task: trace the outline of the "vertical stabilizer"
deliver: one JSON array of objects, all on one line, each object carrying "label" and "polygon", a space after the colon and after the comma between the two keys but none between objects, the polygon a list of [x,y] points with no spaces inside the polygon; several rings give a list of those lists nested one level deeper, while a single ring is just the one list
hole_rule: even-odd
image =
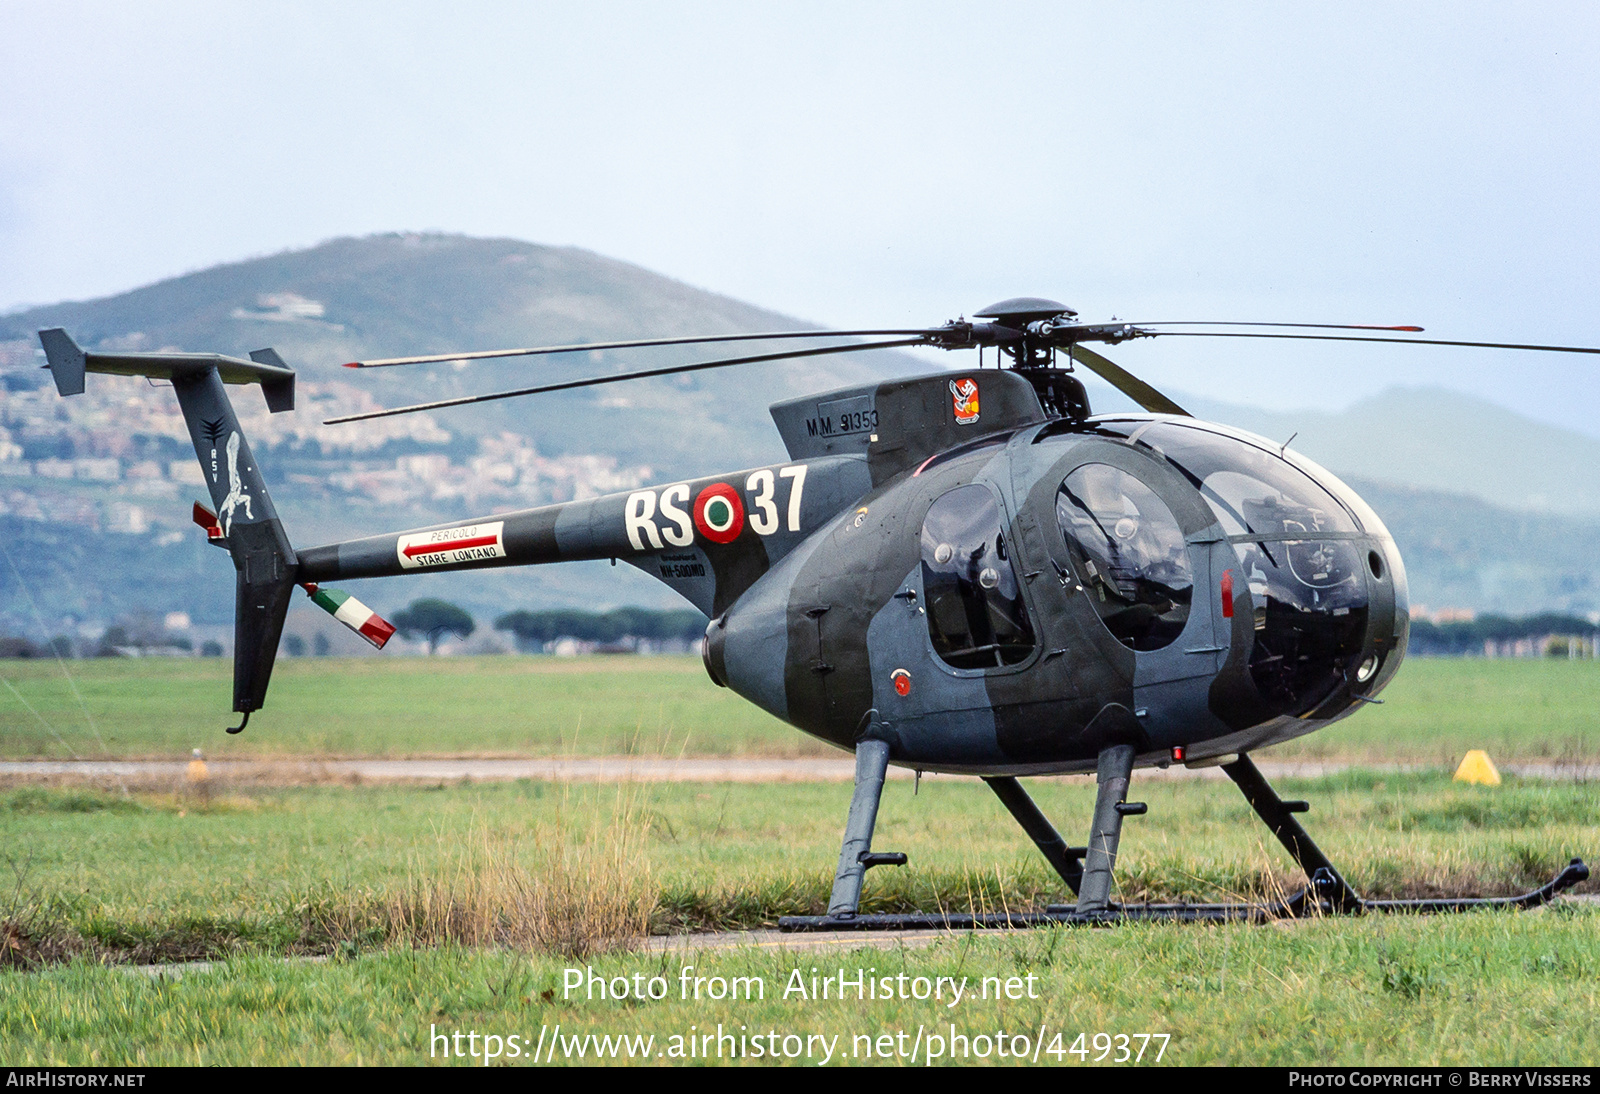
[{"label": "vertical stabilizer", "polygon": [[86,372],[145,376],[172,381],[216,511],[210,539],[228,548],[237,571],[233,710],[247,715],[263,705],[296,574],[296,556],[280,522],[225,389],[225,383],[259,383],[273,412],[293,409],[295,375],[272,350],[255,351],[249,361],[209,354],[102,354],[83,351],[63,329],[40,331],[50,370],[62,396],[83,393]]},{"label": "vertical stabilizer", "polygon": [[199,375],[175,378],[173,384],[215,507],[217,520],[237,571],[235,633],[234,711],[248,713],[262,707],[295,579],[295,556],[217,371],[209,369]]}]

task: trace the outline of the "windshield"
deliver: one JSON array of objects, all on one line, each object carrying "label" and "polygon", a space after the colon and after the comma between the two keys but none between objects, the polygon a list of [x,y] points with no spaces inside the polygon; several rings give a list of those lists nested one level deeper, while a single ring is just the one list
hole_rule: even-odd
[{"label": "windshield", "polygon": [[1198,489],[1230,537],[1315,532],[1360,532],[1352,518],[1333,496],[1303,472],[1274,453],[1233,437],[1167,421],[1157,421],[1132,430],[1128,435],[1162,455]]},{"label": "windshield", "polygon": [[1251,597],[1255,637],[1248,670],[1260,694],[1277,713],[1302,715],[1315,709],[1353,670],[1363,648],[1369,606],[1364,537],[1348,511],[1311,477],[1273,452],[1232,436],[1167,420],[1105,423],[1107,427],[1160,454],[1201,493],[1233,545]]}]

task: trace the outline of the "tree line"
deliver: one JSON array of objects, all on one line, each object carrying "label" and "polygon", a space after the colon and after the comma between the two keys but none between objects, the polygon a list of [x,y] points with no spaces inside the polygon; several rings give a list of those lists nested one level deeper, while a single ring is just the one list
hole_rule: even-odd
[{"label": "tree line", "polygon": [[[636,640],[692,644],[701,638],[709,621],[705,615],[693,609],[665,610],[624,607],[602,612],[567,609],[510,612],[496,618],[494,629],[512,634],[520,649],[535,650],[564,638],[610,646]],[[22,637],[0,636],[0,658],[116,656],[123,650],[149,651],[167,647],[188,652],[194,648],[188,637],[166,632],[151,619],[113,624],[98,641],[76,641],[63,635],[44,645]],[[402,637],[426,639],[432,653],[449,634],[464,639],[476,632],[478,624],[469,611],[448,601],[424,597],[392,615],[390,620]],[[304,656],[307,651],[304,638],[286,633],[283,652],[289,656]],[[208,641],[200,652],[209,657],[224,652],[217,642]],[[318,633],[315,644],[318,656],[330,653],[326,637]]]},{"label": "tree line", "polygon": [[[504,613],[495,620],[494,629],[511,634],[521,649],[534,649],[565,638],[611,646],[633,640],[692,644],[701,638],[709,621],[705,615],[693,609],[666,610],[624,607],[600,613],[571,608]],[[1576,615],[1549,612],[1517,617],[1486,614],[1469,621],[1436,623],[1421,619],[1412,620],[1408,653],[1421,656],[1455,656],[1482,655],[1486,642],[1502,643],[1556,636],[1593,637],[1600,626]],[[185,637],[162,633],[147,620],[115,624],[96,642],[86,644],[61,636],[43,644],[25,638],[0,636],[0,658],[111,656],[120,648],[170,646],[186,650],[193,648]],[[392,621],[402,636],[426,638],[432,651],[450,633],[464,639],[475,632],[478,624],[467,610],[444,600],[421,599],[394,614]],[[223,650],[210,641],[203,653],[217,655]],[[303,655],[304,649],[288,648],[288,655]],[[304,641],[290,636],[294,644],[304,647]]]},{"label": "tree line", "polygon": [[495,629],[512,633],[521,646],[546,643],[564,638],[603,644],[614,644],[630,638],[654,641],[696,642],[704,633],[709,619],[697,610],[655,610],[632,607],[624,607],[601,613],[572,609],[512,612],[501,616],[495,621]]},{"label": "tree line", "polygon": [[1548,612],[1519,617],[1486,614],[1467,621],[1436,623],[1421,619],[1412,620],[1407,653],[1423,656],[1462,656],[1483,654],[1486,642],[1502,643],[1553,636],[1591,637],[1600,627],[1585,618],[1563,613]]}]

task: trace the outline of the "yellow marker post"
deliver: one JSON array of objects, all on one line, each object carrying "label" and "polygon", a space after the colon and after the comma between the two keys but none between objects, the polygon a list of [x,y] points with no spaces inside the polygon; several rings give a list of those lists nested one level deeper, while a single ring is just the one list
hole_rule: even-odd
[{"label": "yellow marker post", "polygon": [[1497,786],[1501,785],[1501,778],[1493,762],[1484,750],[1469,750],[1454,773],[1454,780],[1478,785]]},{"label": "yellow marker post", "polygon": [[209,773],[201,750],[197,748],[192,751],[192,757],[187,767],[186,775],[189,791],[197,797],[201,804],[208,804],[211,794],[211,785],[209,781]]}]

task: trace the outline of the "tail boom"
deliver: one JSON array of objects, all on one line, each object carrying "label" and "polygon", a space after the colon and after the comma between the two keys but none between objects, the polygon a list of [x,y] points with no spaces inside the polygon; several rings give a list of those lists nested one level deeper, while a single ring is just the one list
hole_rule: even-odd
[{"label": "tail boom", "polygon": [[848,457],[823,458],[739,472],[331,544],[301,551],[296,558],[300,582],[323,582],[447,570],[476,569],[602,559],[621,560],[664,582],[708,615],[720,614],[777,560],[871,486],[864,460]]}]

